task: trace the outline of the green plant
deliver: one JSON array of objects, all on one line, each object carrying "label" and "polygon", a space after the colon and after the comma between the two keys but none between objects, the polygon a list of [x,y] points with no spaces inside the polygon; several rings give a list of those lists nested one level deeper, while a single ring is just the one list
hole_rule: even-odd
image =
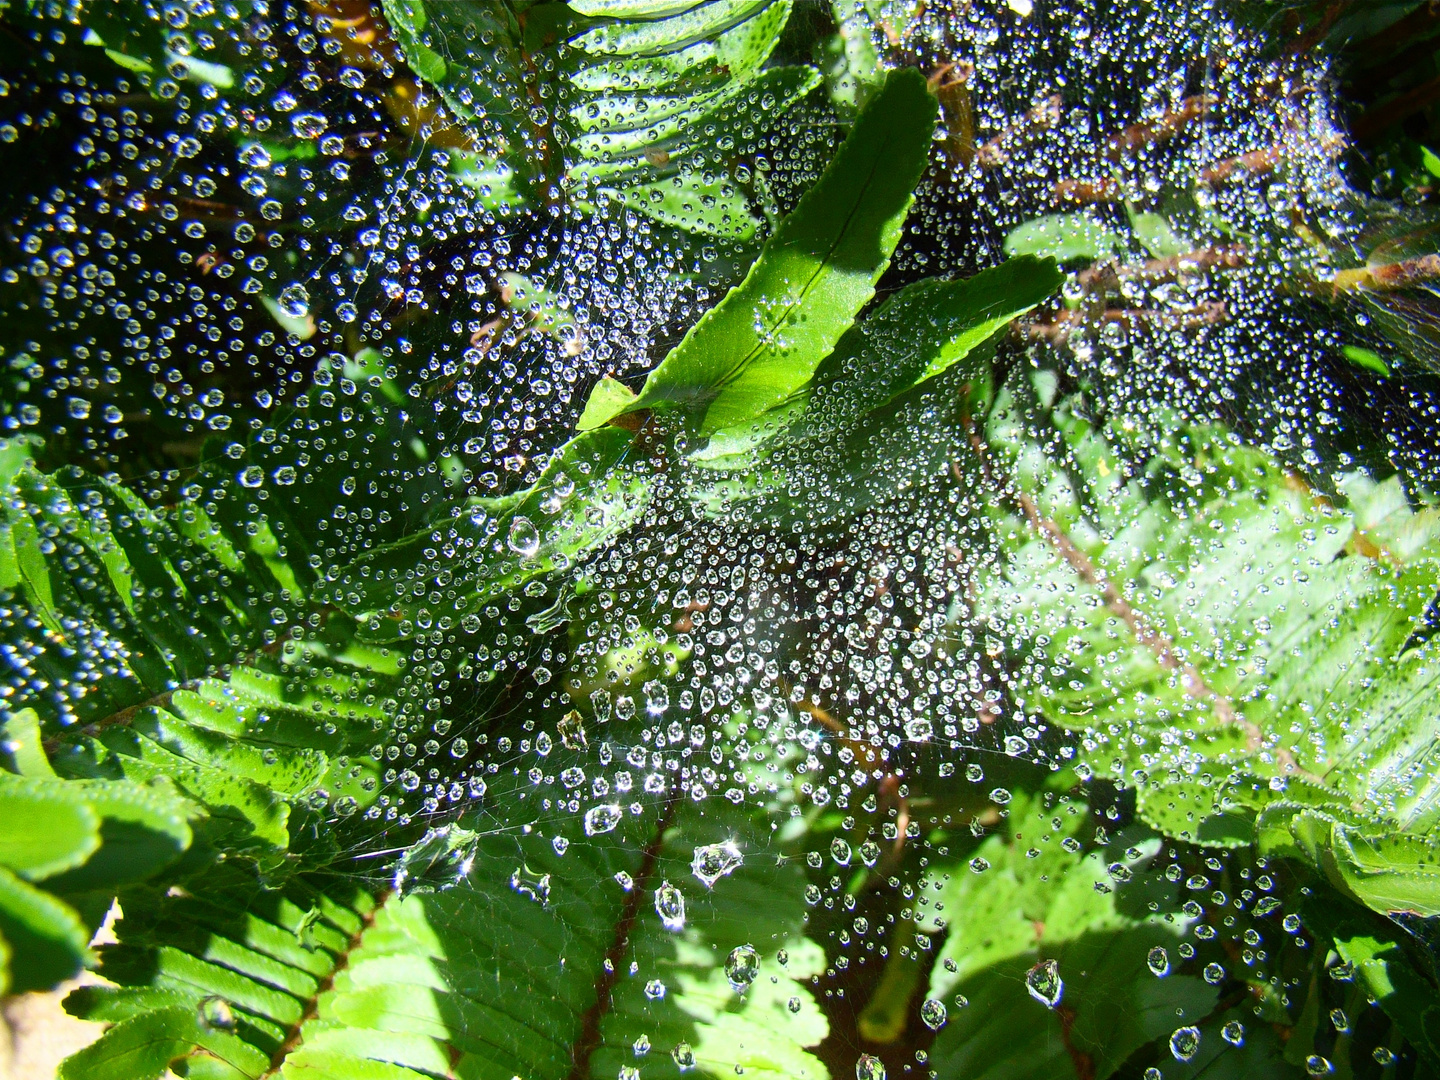
[{"label": "green plant", "polygon": [[[1011,258],[967,277],[921,276],[916,237],[935,222],[937,161],[953,152],[955,85],[873,59],[924,14],[903,4],[623,0],[317,3],[291,25],[308,93],[378,74],[407,164],[446,155],[431,175],[483,188],[486,258],[566,228],[621,243],[627,230],[676,245],[675,265],[718,265],[717,239],[754,248],[725,291],[639,379],[588,354],[601,315],[525,263],[477,263],[417,238],[443,218],[424,197],[387,225],[418,239],[407,258],[485,301],[489,323],[457,316],[443,285],[386,291],[383,326],[250,278],[306,375],[283,401],[237,407],[185,465],[145,488],[68,463],[62,447],[23,434],[0,442],[0,721],[0,952],[5,993],[50,988],[90,965],[109,981],[72,991],[65,1007],[111,1027],[62,1066],[65,1080],[194,1077],[704,1076],[883,1077],[886,1065],[976,1076],[1385,1075],[1435,1068],[1434,690],[1440,518],[1393,478],[1352,470],[1324,490],[1222,422],[1106,414],[1092,385],[1031,344],[1070,258],[1099,259],[1124,242],[1098,218],[1035,222],[1010,235]],[[219,85],[147,11],[132,47],[88,4],[56,16],[27,11],[14,26],[85,26],[88,48],[166,102],[166,79]],[[773,120],[806,109],[845,129],[796,199],[765,186]],[[226,134],[250,170],[322,156],[360,158],[352,131],[328,150],[314,118],[253,140]],[[277,203],[267,247],[309,257],[328,225]],[[522,383],[543,399],[572,382],[558,409],[537,409],[541,454],[510,445]],[[1132,212],[1129,225],[1158,259],[1180,244],[1165,217]],[[210,34],[232,16],[201,4],[187,33]],[[266,51],[262,91],[291,87]],[[114,901],[116,942],[90,949]],[[231,77],[244,80],[247,53],[227,43]],[[244,15],[271,37],[273,14],[255,4]],[[18,392],[39,395],[27,353]]]}]

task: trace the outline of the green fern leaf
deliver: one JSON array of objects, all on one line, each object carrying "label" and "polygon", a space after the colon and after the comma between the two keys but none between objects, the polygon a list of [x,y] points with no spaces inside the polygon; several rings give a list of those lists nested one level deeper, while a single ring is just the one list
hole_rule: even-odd
[{"label": "green fern leaf", "polygon": [[[1013,637],[1025,674],[1020,690],[1026,707],[1077,733],[1087,762],[1099,772],[1136,784],[1141,815],[1166,832],[1202,843],[1247,843],[1330,867],[1337,885],[1377,908],[1440,913],[1440,879],[1431,867],[1440,791],[1435,782],[1434,695],[1440,671],[1427,612],[1440,580],[1440,511],[1409,508],[1394,480],[1378,485],[1357,476],[1344,484],[1349,506],[1334,508],[1262,451],[1244,446],[1220,428],[1177,426],[1150,444],[1092,428],[1069,402],[1048,409],[1008,394],[990,422],[978,471],[1010,496],[994,519],[1007,554],[1006,572],[986,591],[980,615],[1026,631]],[[1042,452],[1029,428],[1053,424],[1063,456]]]},{"label": "green fern leaf", "polygon": [[[759,117],[782,112],[816,85],[819,77],[811,68],[764,69],[792,9],[789,0],[738,0],[734,3],[528,4],[384,0],[384,9],[415,74],[438,91],[451,111],[476,133],[482,154],[509,161],[530,199],[550,203],[564,191],[588,203],[607,195],[662,221],[695,232],[741,240],[753,237],[757,222],[748,207],[747,185],[735,179],[736,167],[760,132]],[[483,65],[474,63],[476,39],[488,43]]]},{"label": "green fern leaf", "polygon": [[[323,626],[304,640],[279,641],[274,628],[277,610],[298,616],[320,610],[306,595],[315,579],[308,565],[287,559],[303,542],[278,508],[263,528],[224,529],[204,508],[189,502],[168,511],[153,511],[116,486],[73,472],[47,476],[28,464],[15,469],[0,527],[25,572],[8,580],[44,631],[43,641],[17,640],[12,646],[27,662],[11,668],[14,695],[39,711],[56,772],[88,782],[67,789],[91,799],[110,798],[118,781],[170,784],[205,809],[212,838],[260,852],[287,849],[292,808],[320,798],[349,813],[374,801],[379,771],[368,749],[394,719],[401,664],[384,650],[358,644],[354,625],[324,612]],[[105,677],[86,676],[98,657]],[[84,686],[85,693],[55,692]]]},{"label": "green fern leaf", "polygon": [[[984,864],[939,866],[928,871],[917,907],[917,928],[926,934],[949,930],[929,978],[929,999],[953,1004],[956,991],[975,1006],[952,1008],[930,1054],[941,1074],[980,1077],[1110,1077],[1137,1048],[1210,1015],[1219,993],[1199,977],[1175,975],[1157,980],[1146,961],[1154,947],[1175,949],[1187,927],[1173,915],[1179,886],[1167,882],[1154,862],[1163,845],[1160,838],[1142,827],[1117,836],[1108,846],[1087,845],[1082,833],[1094,820],[1085,814],[1056,815],[1053,793],[1019,794],[1010,805],[1006,834],[989,836],[974,854]],[[1057,964],[1059,998],[1049,1007],[1027,988],[1029,973],[1043,960]],[[1146,905],[1154,902],[1166,915],[1152,914]],[[1017,1029],[1032,1033],[1017,1040]]]},{"label": "green fern leaf", "polygon": [[696,426],[704,436],[752,420],[774,407],[805,385],[869,298],[899,239],[914,187],[926,163],[937,107],[919,73],[909,70],[894,73],[855,126],[831,165],[769,240],[743,282],[693,327],[675,350],[653,370],[631,408],[680,408],[696,415]]},{"label": "green fern leaf", "polygon": [[[111,1077],[127,1067],[133,1080],[155,1077],[168,1065],[190,1070],[216,1056],[245,1076],[614,1076],[621,1065],[647,1055],[689,1062],[703,1075],[825,1076],[824,1067],[805,1049],[825,1038],[826,1022],[801,982],[823,967],[823,953],[802,936],[801,872],[744,813],[693,802],[677,789],[595,817],[585,832],[564,805],[524,815],[526,829],[497,824],[483,814],[428,836],[424,846],[460,857],[402,861],[401,887],[340,896],[320,878],[295,877],[279,892],[263,890],[234,868],[183,893],[133,904],[117,927],[121,944],[104,947],[102,971],[117,987],[87,987],[71,995],[66,1005],[75,1015],[116,1025],[64,1067],[65,1080]],[[707,889],[691,875],[697,846],[729,843],[745,860]],[[518,824],[528,779],[518,776],[502,791],[491,791],[496,809]],[[684,895],[683,925],[664,926],[655,894],[669,883]],[[733,949],[754,948],[759,968],[724,966]],[[555,769],[583,760],[583,754],[565,752]]]}]

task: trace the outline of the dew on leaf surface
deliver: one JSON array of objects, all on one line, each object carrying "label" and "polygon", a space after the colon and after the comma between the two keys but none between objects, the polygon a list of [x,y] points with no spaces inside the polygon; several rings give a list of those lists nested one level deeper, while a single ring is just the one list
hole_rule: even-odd
[{"label": "dew on leaf surface", "polygon": [[[1389,1060],[1433,1064],[1376,972],[1431,991],[1420,957],[1432,902],[1413,874],[1431,817],[1440,454],[1436,342],[1436,129],[1422,8],[1264,13],[1226,0],[1099,4],[1083,0],[501,4],[168,2],[0,4],[0,157],[6,164],[0,275],[0,804],[38,799],[58,818],[0,868],[54,904],[57,955],[78,972],[97,905],[119,894],[121,949],[103,952],[100,975],[139,948],[225,970],[256,992],[160,1010],[165,973],[129,973],[103,1009],[111,1047],[148,1022],[181,1047],[197,1024],[244,1060],[292,1070],[308,1055],[358,1055],[354,1070],[397,1067],[339,1018],[372,1014],[363,980],[425,962],[437,1045],[476,1047],[474,1022],[545,986],[581,1034],[541,1008],[503,1055],[431,1066],[542,1076],[552,1045],[576,1075],[699,1068],[715,1073],[979,1075],[979,1026],[1009,1027],[1004,1066],[1038,1074],[1059,1024],[1070,1063],[1161,1075],[1163,1061],[1279,1062],[1364,1076]],[[319,1016],[258,1018],[251,1024],[252,1004],[310,984],[327,986]],[[1131,1002],[1165,1001],[1165,1021],[1094,1032]],[[0,941],[1,982],[20,993],[30,956]],[[718,1018],[703,1000],[721,977],[738,993]],[[211,1067],[187,1049],[175,1072]]]}]

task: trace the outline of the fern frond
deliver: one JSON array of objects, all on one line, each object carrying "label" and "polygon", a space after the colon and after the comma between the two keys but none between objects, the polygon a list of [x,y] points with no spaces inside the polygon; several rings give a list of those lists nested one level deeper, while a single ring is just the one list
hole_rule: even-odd
[{"label": "fern frond", "polygon": [[[539,6],[426,0],[385,0],[384,7],[413,71],[440,93],[449,109],[475,132],[482,152],[509,161],[533,199],[552,202],[561,192],[589,203],[607,195],[660,220],[694,232],[749,240],[758,225],[749,208],[750,174],[739,167],[762,134],[766,117],[780,114],[819,82],[810,67],[764,69],[790,13],[791,0],[743,0],[617,4],[584,1]],[[476,39],[489,43],[483,65],[472,60]]]},{"label": "fern frond", "polygon": [[[1024,707],[1076,732],[1084,760],[1098,772],[1136,785],[1140,814],[1159,829],[1201,843],[1248,843],[1258,837],[1262,848],[1334,867],[1338,884],[1381,910],[1440,911],[1440,879],[1429,866],[1440,799],[1435,776],[1439,668],[1430,610],[1440,582],[1440,510],[1409,507],[1395,479],[1379,484],[1357,475],[1343,483],[1349,505],[1335,507],[1268,455],[1219,428],[1177,424],[1147,442],[1121,428],[1096,429],[1070,400],[1048,409],[1022,387],[1004,396],[980,445],[977,474],[1007,494],[992,510],[1007,564],[984,594],[977,615],[1007,627],[1024,675],[1018,688]],[[1396,856],[1382,865],[1378,848]]]},{"label": "fern frond", "polygon": [[[614,1076],[626,1062],[690,1064],[705,1075],[825,1076],[819,1062],[805,1050],[826,1035],[826,1022],[800,982],[824,966],[821,950],[801,936],[800,870],[771,851],[769,834],[743,814],[693,802],[679,789],[621,806],[588,836],[564,801],[521,815],[526,777],[516,776],[493,801],[501,821],[481,813],[432,833],[422,844],[455,857],[402,861],[397,888],[338,893],[319,878],[297,877],[276,894],[228,870],[224,878],[128,911],[118,927],[121,944],[104,948],[103,971],[119,988],[84,988],[67,1001],[72,1013],[117,1025],[64,1066],[66,1080],[115,1076],[121,1062],[134,1080],[157,1076],[168,1065],[192,1075],[382,1077],[451,1076]],[[697,845],[735,842],[745,863],[707,889],[690,875]],[[743,994],[733,989],[724,964],[733,949],[754,947],[760,970]],[[669,883],[684,897],[683,927],[662,925],[655,894]],[[148,1057],[134,1050],[144,1036]],[[546,770],[575,763],[547,761]]]}]

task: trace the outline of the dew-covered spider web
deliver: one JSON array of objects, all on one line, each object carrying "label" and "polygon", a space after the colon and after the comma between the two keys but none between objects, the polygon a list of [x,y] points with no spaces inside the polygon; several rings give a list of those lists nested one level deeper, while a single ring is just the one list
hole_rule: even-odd
[{"label": "dew-covered spider web", "polygon": [[[0,717],[37,716],[39,743],[61,778],[134,782],[189,800],[195,869],[128,900],[100,972],[137,996],[94,1016],[122,1027],[148,1009],[194,1014],[172,1067],[190,1075],[470,1076],[1109,1077],[1428,1075],[1427,1027],[1377,991],[1375,918],[1423,981],[1436,979],[1425,889],[1384,860],[1424,866],[1434,801],[1437,426],[1436,249],[1430,193],[1373,184],[1326,38],[1276,4],[1102,0],[572,0],[20,0],[0,5],[0,518]],[[919,180],[882,213],[866,202],[909,154]],[[707,340],[686,333],[737,296],[753,306]],[[245,939],[218,913],[232,903],[274,934]],[[754,389],[755,356],[791,373]]]}]

